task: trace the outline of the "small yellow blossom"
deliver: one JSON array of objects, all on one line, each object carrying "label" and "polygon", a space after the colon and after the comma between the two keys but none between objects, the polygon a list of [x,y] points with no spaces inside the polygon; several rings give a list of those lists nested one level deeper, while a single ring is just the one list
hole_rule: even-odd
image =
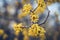
[{"label": "small yellow blossom", "polygon": [[0,29],[0,35],[3,35],[4,34],[4,30],[2,29]]},{"label": "small yellow blossom", "polygon": [[24,5],[25,4],[30,3],[30,0],[22,0],[22,4]]},{"label": "small yellow blossom", "polygon": [[28,32],[26,28],[24,28],[23,31],[23,35],[26,36],[28,35]]},{"label": "small yellow blossom", "polygon": [[18,40],[17,36],[16,38],[15,36],[14,40]]},{"label": "small yellow blossom", "polygon": [[15,35],[19,35],[19,33],[23,30],[22,27],[23,27],[22,23],[17,24],[16,22],[14,25],[13,31],[14,30],[15,31]]},{"label": "small yellow blossom", "polygon": [[47,0],[47,5],[51,5],[53,2],[53,0]]},{"label": "small yellow blossom", "polygon": [[31,36],[37,36],[38,34],[37,35],[37,30],[38,24],[33,24],[29,29],[28,33],[30,37]]},{"label": "small yellow blossom", "polygon": [[18,16],[20,16],[20,18],[27,16],[30,12],[30,11],[32,8],[31,4],[26,4],[23,6],[22,13]]},{"label": "small yellow blossom", "polygon": [[29,40],[28,31],[28,29],[27,28],[23,28],[23,31],[22,32],[24,36],[23,40]]},{"label": "small yellow blossom", "polygon": [[23,26],[21,22],[20,24],[14,24],[14,29],[13,27],[14,31],[21,31],[21,27]]},{"label": "small yellow blossom", "polygon": [[41,4],[39,3],[44,2],[44,0],[37,0],[38,4]]},{"label": "small yellow blossom", "polygon": [[30,11],[32,8],[31,4],[25,4],[23,7],[23,11]]},{"label": "small yellow blossom", "polygon": [[5,34],[3,35],[3,39],[5,39],[9,36],[6,34]]},{"label": "small yellow blossom", "polygon": [[38,5],[35,11],[33,12],[37,14],[40,13],[44,12],[45,8],[46,10],[46,5],[44,1],[45,0],[36,0],[38,1]]},{"label": "small yellow blossom", "polygon": [[60,0],[47,0],[47,2],[46,2],[48,6],[56,2],[60,2]]},{"label": "small yellow blossom", "polygon": [[32,23],[33,21],[34,23],[38,21],[39,20],[39,16],[35,14],[31,13],[30,18]]},{"label": "small yellow blossom", "polygon": [[19,36],[19,31],[14,32],[15,35],[18,36]]},{"label": "small yellow blossom", "polygon": [[24,36],[24,39],[22,40],[29,40],[29,37],[28,36]]}]

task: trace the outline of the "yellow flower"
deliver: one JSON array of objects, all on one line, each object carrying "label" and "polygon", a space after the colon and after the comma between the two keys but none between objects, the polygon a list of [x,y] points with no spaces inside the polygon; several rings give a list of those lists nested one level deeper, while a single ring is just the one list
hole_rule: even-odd
[{"label": "yellow flower", "polygon": [[43,6],[42,4],[38,6],[34,12],[36,14],[43,13],[46,7],[45,3]]},{"label": "yellow flower", "polygon": [[17,24],[16,22],[14,25],[13,31],[14,29],[16,36],[21,30],[22,32],[22,28],[20,27],[23,27],[22,23]]},{"label": "yellow flower", "polygon": [[26,28],[24,28],[23,31],[23,35],[26,36],[28,35],[28,32]]},{"label": "yellow flower", "polygon": [[3,35],[4,34],[4,30],[2,29],[0,29],[0,35]]},{"label": "yellow flower", "polygon": [[18,36],[19,36],[19,31],[14,32],[15,35]]},{"label": "yellow flower", "polygon": [[31,36],[37,36],[38,34],[37,35],[37,30],[38,24],[33,24],[29,29],[28,33],[30,37]]},{"label": "yellow flower", "polygon": [[16,31],[17,23],[14,23],[13,26],[13,30]]},{"label": "yellow flower", "polygon": [[39,3],[44,2],[44,0],[37,0],[38,4],[41,4]]},{"label": "yellow flower", "polygon": [[30,11],[26,12],[28,11],[24,11],[24,13],[22,10],[22,13],[18,15],[18,18],[22,18],[28,15]]},{"label": "yellow flower", "polygon": [[30,0],[22,0],[22,4],[24,5],[25,4],[30,3]]},{"label": "yellow flower", "polygon": [[29,30],[28,35],[31,36],[35,36],[35,33],[34,35],[33,30]]},{"label": "yellow flower", "polygon": [[29,37],[28,36],[24,36],[24,40],[29,40]]},{"label": "yellow flower", "polygon": [[9,36],[6,34],[5,34],[3,35],[3,39],[5,39]]},{"label": "yellow flower", "polygon": [[25,4],[26,2],[26,0],[22,0],[22,4]]},{"label": "yellow flower", "polygon": [[39,34],[45,34],[46,32],[43,27],[39,27],[41,26],[37,27],[38,31],[37,29],[38,33]]},{"label": "yellow flower", "polygon": [[41,27],[37,24],[32,24],[34,25],[30,25],[32,26],[30,27],[28,32],[29,36],[39,36],[37,35],[41,36],[44,36],[45,35],[45,31],[44,28]]},{"label": "yellow flower", "polygon": [[33,29],[30,27],[28,30],[28,35],[31,36],[35,36]]},{"label": "yellow flower", "polygon": [[17,24],[14,24],[14,29],[13,27],[14,31],[19,31],[20,27],[17,26]]},{"label": "yellow flower", "polygon": [[33,28],[37,28],[38,26],[38,24],[35,24],[31,25],[32,30]]},{"label": "yellow flower", "polygon": [[31,4],[25,4],[23,7],[23,11],[30,11],[32,8]]},{"label": "yellow flower", "polygon": [[23,30],[24,40],[29,40],[28,31],[25,27]]},{"label": "yellow flower", "polygon": [[38,7],[41,7],[41,12],[44,12],[45,8],[46,10],[46,6],[45,2],[42,2],[40,6]]},{"label": "yellow flower", "polygon": [[17,36],[16,38],[15,36],[14,40],[18,40]]},{"label": "yellow flower", "polygon": [[44,12],[45,8],[46,8],[46,4],[45,4],[44,0],[37,0],[38,2],[38,6],[34,12],[36,14]]},{"label": "yellow flower", "polygon": [[32,8],[31,4],[25,4],[23,7],[22,12],[19,16],[21,17],[19,18],[22,18],[26,16],[30,13],[30,11]]},{"label": "yellow flower", "polygon": [[45,39],[45,35],[46,31],[45,32],[44,28],[39,26],[37,29],[38,29],[37,32],[41,39],[41,40]]},{"label": "yellow flower", "polygon": [[39,18],[38,15],[32,13],[30,16],[31,22],[35,22],[34,23],[38,21]]},{"label": "yellow flower", "polygon": [[47,0],[47,5],[50,5],[56,2],[60,2],[60,0]]},{"label": "yellow flower", "polygon": [[[47,0],[47,5],[51,5],[53,2],[53,0]],[[56,0],[54,0],[54,1],[55,1]]]}]

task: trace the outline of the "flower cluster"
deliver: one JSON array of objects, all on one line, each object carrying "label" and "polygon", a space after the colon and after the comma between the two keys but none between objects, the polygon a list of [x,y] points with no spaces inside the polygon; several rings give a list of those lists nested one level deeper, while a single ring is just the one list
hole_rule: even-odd
[{"label": "flower cluster", "polygon": [[36,0],[38,1],[38,5],[36,9],[32,10],[32,5],[30,4],[25,4],[23,7],[21,15],[20,13],[19,16],[21,18],[22,18],[28,15],[29,14],[31,21],[32,22],[34,23],[31,25],[32,26],[27,29],[25,27],[22,31],[22,28],[19,27],[22,27],[22,24],[17,24],[19,25],[15,24],[14,30],[16,31],[20,31],[21,29],[24,36],[24,40],[28,40],[28,36],[34,36],[32,37],[36,36],[35,37],[39,36],[43,39],[44,39],[45,33],[46,32],[43,27],[40,27],[38,23],[37,25],[37,23],[39,19],[39,13],[45,12],[44,11],[46,7],[46,5],[44,1],[45,0]]},{"label": "flower cluster", "polygon": [[26,4],[23,6],[22,13],[18,16],[20,16],[20,18],[27,16],[30,12],[30,11],[32,8],[31,4]]},{"label": "flower cluster", "polygon": [[22,23],[18,24],[15,23],[14,26],[13,30],[14,30],[16,35],[20,34],[18,33],[22,31],[22,27],[23,27]]},{"label": "flower cluster", "polygon": [[[21,31],[24,36],[24,40],[28,40],[28,32],[25,26],[24,28],[22,24],[23,23],[17,24],[15,22],[14,27],[15,28],[13,28],[15,32],[15,35],[18,36]],[[16,40],[16,38],[14,39]]]},{"label": "flower cluster", "polygon": [[35,12],[36,13],[40,13],[44,12],[45,8],[46,8],[46,4],[45,4],[44,0],[37,0],[38,2],[38,6]]},{"label": "flower cluster", "polygon": [[44,28],[41,27],[37,24],[33,24],[29,29],[29,31],[28,32],[30,36],[34,36],[43,35],[45,34],[45,32]]}]

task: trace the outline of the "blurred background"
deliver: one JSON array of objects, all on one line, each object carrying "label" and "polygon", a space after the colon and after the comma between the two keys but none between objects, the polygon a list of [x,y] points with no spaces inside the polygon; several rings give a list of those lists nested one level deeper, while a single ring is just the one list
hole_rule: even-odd
[{"label": "blurred background", "polygon": [[[9,38],[6,40],[12,40],[14,38],[13,29],[12,30],[13,26],[13,25],[15,22],[20,23],[20,22],[25,23],[26,26],[29,27],[31,23],[29,19],[29,16],[22,18],[24,19],[20,19],[16,16],[18,16],[18,14],[22,13],[20,12],[24,4],[25,4],[23,0],[0,0],[0,29],[2,29],[6,32],[5,33],[9,35]],[[50,15],[49,15],[48,19],[45,24],[41,25],[41,26],[45,28],[46,32],[46,40],[60,40],[60,1],[59,3],[60,0],[56,0],[55,3],[53,0],[50,2],[53,2],[49,5],[47,5],[47,7],[50,11]],[[45,19],[48,13],[48,10],[46,8],[45,11],[44,10],[43,15],[42,13],[39,17],[39,23],[42,23]],[[37,6],[36,0],[25,0],[27,4],[28,3],[31,3],[33,7],[34,10]],[[4,40],[1,38],[0,36],[0,40]],[[44,0],[46,1],[48,0]]]}]

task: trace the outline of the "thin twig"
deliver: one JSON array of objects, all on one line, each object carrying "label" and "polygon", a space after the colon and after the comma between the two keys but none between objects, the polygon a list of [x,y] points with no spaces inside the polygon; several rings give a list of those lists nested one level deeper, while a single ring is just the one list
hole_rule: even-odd
[{"label": "thin twig", "polygon": [[45,24],[49,16],[50,11],[49,11],[47,16],[44,22],[39,24],[40,25]]}]

